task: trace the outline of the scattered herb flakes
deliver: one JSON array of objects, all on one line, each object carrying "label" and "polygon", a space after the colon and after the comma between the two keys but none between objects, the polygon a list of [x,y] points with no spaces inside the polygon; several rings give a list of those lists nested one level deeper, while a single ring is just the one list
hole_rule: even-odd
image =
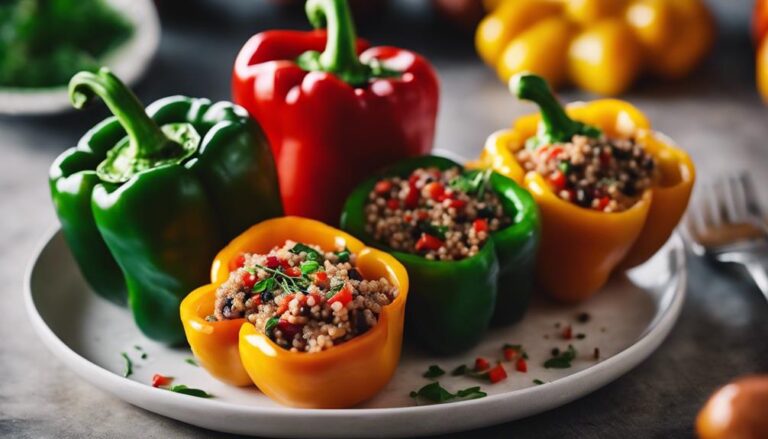
[{"label": "scattered herb flakes", "polygon": [[309,261],[322,261],[323,257],[318,251],[302,243],[296,243],[289,251],[294,254],[306,253],[306,259]]},{"label": "scattered herb flakes", "polygon": [[279,321],[279,317],[273,316],[265,323],[265,327],[264,331],[267,336],[271,339],[273,338],[273,334],[274,328],[278,325]]},{"label": "scattered herb flakes", "polygon": [[554,325],[555,328],[559,329],[561,327],[561,323],[560,322],[556,322]]},{"label": "scattered herb flakes", "polygon": [[180,383],[179,385],[174,385],[167,388],[167,390],[174,392],[197,397],[206,398],[211,398],[212,395],[203,390],[189,387]]},{"label": "scattered herb flakes", "polygon": [[311,260],[301,262],[300,266],[301,274],[306,275],[314,273],[319,270],[321,266],[319,262]]},{"label": "scattered herb flakes", "polygon": [[586,323],[590,321],[591,319],[591,315],[586,312],[582,312],[578,314],[576,318],[579,323]]},{"label": "scattered herb flakes", "polygon": [[139,345],[134,345],[133,348],[138,351],[143,351],[143,348]]},{"label": "scattered herb flakes", "polygon": [[190,357],[191,358],[187,358],[184,360],[185,362],[186,363],[196,367],[198,367],[198,364],[195,359]]},{"label": "scattered herb flakes", "polygon": [[586,338],[586,334],[582,333],[578,333],[576,336],[577,339],[581,340]]},{"label": "scattered herb flakes", "polygon": [[487,396],[486,392],[482,392],[479,386],[469,388],[457,391],[456,395],[450,392],[441,386],[439,382],[434,382],[424,386],[417,391],[410,392],[410,397],[419,400],[423,400],[430,403],[444,403],[458,399],[461,400],[465,400],[481,398]]},{"label": "scattered herb flakes", "polygon": [[573,334],[571,325],[567,325],[563,330],[561,334],[562,338],[566,340],[569,340],[573,338]]},{"label": "scattered herb flakes", "polygon": [[576,358],[577,352],[572,345],[569,345],[567,350],[554,357],[547,360],[544,364],[544,368],[558,368],[556,369],[571,368],[571,362]]},{"label": "scattered herb flakes", "polygon": [[600,351],[598,347],[595,347],[594,350],[593,354],[593,358],[596,360],[599,360],[600,358]]},{"label": "scattered herb flakes", "polygon": [[559,348],[556,347],[551,350],[551,356],[555,357],[559,355],[560,353],[560,352]]},{"label": "scattered herb flakes", "polygon": [[345,249],[341,251],[335,253],[338,258],[338,261],[343,263],[344,262],[349,262],[351,254],[350,250],[349,249],[345,247]]},{"label": "scattered herb flakes", "polygon": [[607,331],[607,328],[605,327],[601,327],[600,330],[603,334],[604,333]]},{"label": "scattered herb flakes", "polygon": [[127,378],[131,376],[133,373],[133,363],[129,356],[124,352],[121,352],[121,355],[124,360],[124,369],[123,376]]},{"label": "scattered herb flakes", "polygon": [[461,376],[466,374],[467,370],[467,366],[463,364],[453,369],[451,373],[452,376]]},{"label": "scattered herb flakes", "polygon": [[146,352],[142,352],[141,355],[141,359],[144,360],[148,358],[148,354]]},{"label": "scattered herb flakes", "polygon": [[534,379],[532,382],[537,385],[541,385],[545,382],[539,379]]},{"label": "scattered herb flakes", "polygon": [[439,377],[445,374],[445,371],[437,365],[430,365],[427,371],[423,373],[423,377],[427,378],[432,379]]}]

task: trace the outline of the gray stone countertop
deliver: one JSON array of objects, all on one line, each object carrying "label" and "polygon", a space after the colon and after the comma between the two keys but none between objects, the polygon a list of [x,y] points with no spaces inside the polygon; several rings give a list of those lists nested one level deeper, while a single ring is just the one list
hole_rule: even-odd
[{"label": "gray stone countertop", "polygon": [[[45,232],[57,224],[48,196],[47,169],[56,155],[76,142],[83,132],[107,114],[103,105],[91,110],[52,117],[0,118],[0,271],[0,422],[0,436],[17,438],[144,437],[230,437],[169,420],[130,405],[80,380],[49,353],[32,331],[22,301],[24,269]],[[736,376],[768,370],[768,306],[753,284],[737,272],[720,269],[690,258],[687,300],[677,325],[659,350],[630,373],[588,396],[567,405],[526,419],[471,432],[472,437],[564,438],[629,437],[691,437],[695,415],[710,393]],[[754,89],[753,54],[747,31],[750,0],[710,1],[719,14],[720,37],[713,54],[695,76],[677,83],[642,82],[625,96],[647,114],[658,130],[668,134],[693,155],[701,179],[727,170],[748,169],[757,180],[764,204],[768,205],[768,106],[761,103]],[[433,22],[419,2],[400,2],[399,7],[409,13],[396,20],[390,15],[366,26],[364,35],[375,43],[384,42],[418,50],[434,61],[442,81],[442,96],[436,145],[472,157],[479,152],[486,136],[533,108],[514,101],[490,71],[475,58],[470,39]],[[238,49],[250,34],[271,27],[304,28],[303,19],[263,11],[261,2],[199,0],[195,2],[165,2],[163,39],[158,55],[136,91],[145,103],[172,93],[228,100],[230,68]],[[560,95],[567,100],[593,98],[581,92],[568,89]],[[468,437],[469,433],[444,436],[453,438]]]}]

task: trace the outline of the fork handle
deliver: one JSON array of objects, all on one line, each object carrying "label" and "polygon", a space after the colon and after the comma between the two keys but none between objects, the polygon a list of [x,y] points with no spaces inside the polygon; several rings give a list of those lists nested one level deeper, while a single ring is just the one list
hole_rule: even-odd
[{"label": "fork handle", "polygon": [[757,260],[753,260],[751,261],[745,261],[744,264],[745,267],[757,286],[761,291],[768,301],[768,274],[765,266],[761,261]]}]

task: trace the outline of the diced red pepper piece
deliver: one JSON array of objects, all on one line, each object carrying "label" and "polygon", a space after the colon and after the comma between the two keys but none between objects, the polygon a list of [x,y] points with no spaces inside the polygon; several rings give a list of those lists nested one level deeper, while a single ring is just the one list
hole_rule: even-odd
[{"label": "diced red pepper piece", "polygon": [[268,256],[265,265],[266,267],[271,269],[275,269],[280,266],[280,262],[277,257],[273,256]]},{"label": "diced red pepper piece", "polygon": [[607,207],[611,200],[609,196],[604,196],[598,199],[598,204],[595,210],[604,211],[606,207]]},{"label": "diced red pepper piece", "polygon": [[488,377],[491,383],[496,383],[501,381],[507,378],[507,374],[502,365],[498,364],[498,365],[488,371]]},{"label": "diced red pepper piece", "polygon": [[301,325],[291,323],[284,319],[280,319],[277,324],[277,328],[282,332],[286,339],[291,339],[302,330],[303,326]]},{"label": "diced red pepper piece", "polygon": [[548,178],[552,186],[558,191],[564,189],[566,185],[566,178],[564,173],[559,170],[557,170]]},{"label": "diced red pepper piece", "polygon": [[426,211],[421,210],[417,212],[417,218],[420,220],[424,220],[428,219],[429,215]]},{"label": "diced red pepper piece", "polygon": [[406,208],[415,208],[418,206],[419,196],[419,191],[415,185],[411,185],[406,196],[405,203]]},{"label": "diced red pepper piece", "polygon": [[289,307],[289,303],[292,301],[295,296],[295,294],[289,294],[285,296],[284,296],[283,300],[278,308],[275,315],[279,316],[286,312],[287,311]]},{"label": "diced red pepper piece", "polygon": [[332,304],[336,302],[340,302],[344,307],[353,299],[352,292],[352,288],[350,284],[346,283],[337,293],[328,300],[328,304]]},{"label": "diced red pepper piece", "polygon": [[444,196],[445,190],[444,186],[438,182],[431,182],[425,186],[425,190],[431,199],[437,201],[441,201],[440,199]]},{"label": "diced red pepper piece", "polygon": [[487,232],[488,230],[488,223],[486,219],[482,218],[479,218],[473,221],[473,229],[477,232]]},{"label": "diced red pepper piece", "polygon": [[411,214],[405,214],[403,217],[403,218],[406,223],[410,223],[411,222],[413,218]]},{"label": "diced red pepper piece", "polygon": [[389,193],[393,186],[391,182],[387,180],[381,180],[375,184],[374,189],[375,193],[379,194],[380,195],[385,195]]},{"label": "diced red pepper piece", "polygon": [[327,272],[323,271],[317,271],[315,274],[315,281],[318,283],[325,283],[328,281],[328,277]]},{"label": "diced red pepper piece", "polygon": [[490,368],[490,363],[486,359],[481,357],[477,357],[475,361],[475,371],[478,372],[484,371]]},{"label": "diced red pepper piece", "polygon": [[229,268],[230,272],[235,270],[244,266],[245,262],[245,255],[242,253],[235,258],[231,260],[229,264]]},{"label": "diced red pepper piece", "polygon": [[611,160],[611,153],[601,152],[600,157],[599,155],[600,162],[602,166],[607,166],[610,164]]},{"label": "diced red pepper piece", "polygon": [[503,349],[503,353],[505,360],[510,361],[512,361],[519,356],[519,352],[516,348],[507,347]]},{"label": "diced red pepper piece", "polygon": [[415,187],[420,177],[414,172],[409,176],[409,180],[408,180],[410,188],[411,187]]},{"label": "diced red pepper piece", "polygon": [[450,207],[457,208],[457,209],[460,208],[464,207],[466,204],[466,202],[462,200],[451,200],[450,205]]},{"label": "diced red pepper piece", "polygon": [[550,161],[556,158],[557,158],[557,156],[563,152],[563,148],[558,146],[554,146],[556,147],[551,147],[546,153],[545,157],[545,161]]},{"label": "diced red pepper piece", "polygon": [[572,329],[571,325],[568,325],[563,329],[562,334],[562,338],[568,340],[572,339],[573,335],[572,334]]},{"label": "diced red pepper piece", "polygon": [[323,302],[324,298],[321,294],[315,292],[311,292],[310,295],[314,300],[314,304],[317,305],[321,304]]},{"label": "diced red pepper piece", "polygon": [[392,198],[387,200],[386,205],[388,209],[392,210],[396,210],[400,208],[400,202],[396,199]]},{"label": "diced red pepper piece", "polygon": [[431,235],[424,233],[423,232],[421,236],[415,245],[416,251],[429,250],[437,250],[444,245],[443,241]]},{"label": "diced red pepper piece", "polygon": [[295,267],[289,266],[284,270],[287,275],[293,277],[297,277],[301,276],[301,270],[299,267]]},{"label": "diced red pepper piece", "polygon": [[527,371],[527,363],[524,357],[521,357],[517,359],[516,364],[516,370],[520,372],[526,373]]},{"label": "diced red pepper piece", "polygon": [[159,374],[154,374],[152,378],[152,387],[159,387],[168,385],[173,381],[173,377],[170,377]]},{"label": "diced red pepper piece", "polygon": [[254,273],[253,273],[246,271],[241,274],[241,281],[242,281],[245,288],[250,289],[255,285],[258,280],[258,276]]}]

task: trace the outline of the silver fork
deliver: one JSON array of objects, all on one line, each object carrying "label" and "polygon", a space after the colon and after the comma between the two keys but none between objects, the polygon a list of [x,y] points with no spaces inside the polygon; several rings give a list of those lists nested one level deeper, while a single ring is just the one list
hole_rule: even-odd
[{"label": "silver fork", "polygon": [[695,254],[723,263],[734,263],[743,265],[767,300],[768,298],[768,274],[766,270],[768,263],[768,223],[757,198],[752,180],[749,174],[743,172],[724,176],[711,182],[694,202],[686,215],[686,226],[684,233]]}]

